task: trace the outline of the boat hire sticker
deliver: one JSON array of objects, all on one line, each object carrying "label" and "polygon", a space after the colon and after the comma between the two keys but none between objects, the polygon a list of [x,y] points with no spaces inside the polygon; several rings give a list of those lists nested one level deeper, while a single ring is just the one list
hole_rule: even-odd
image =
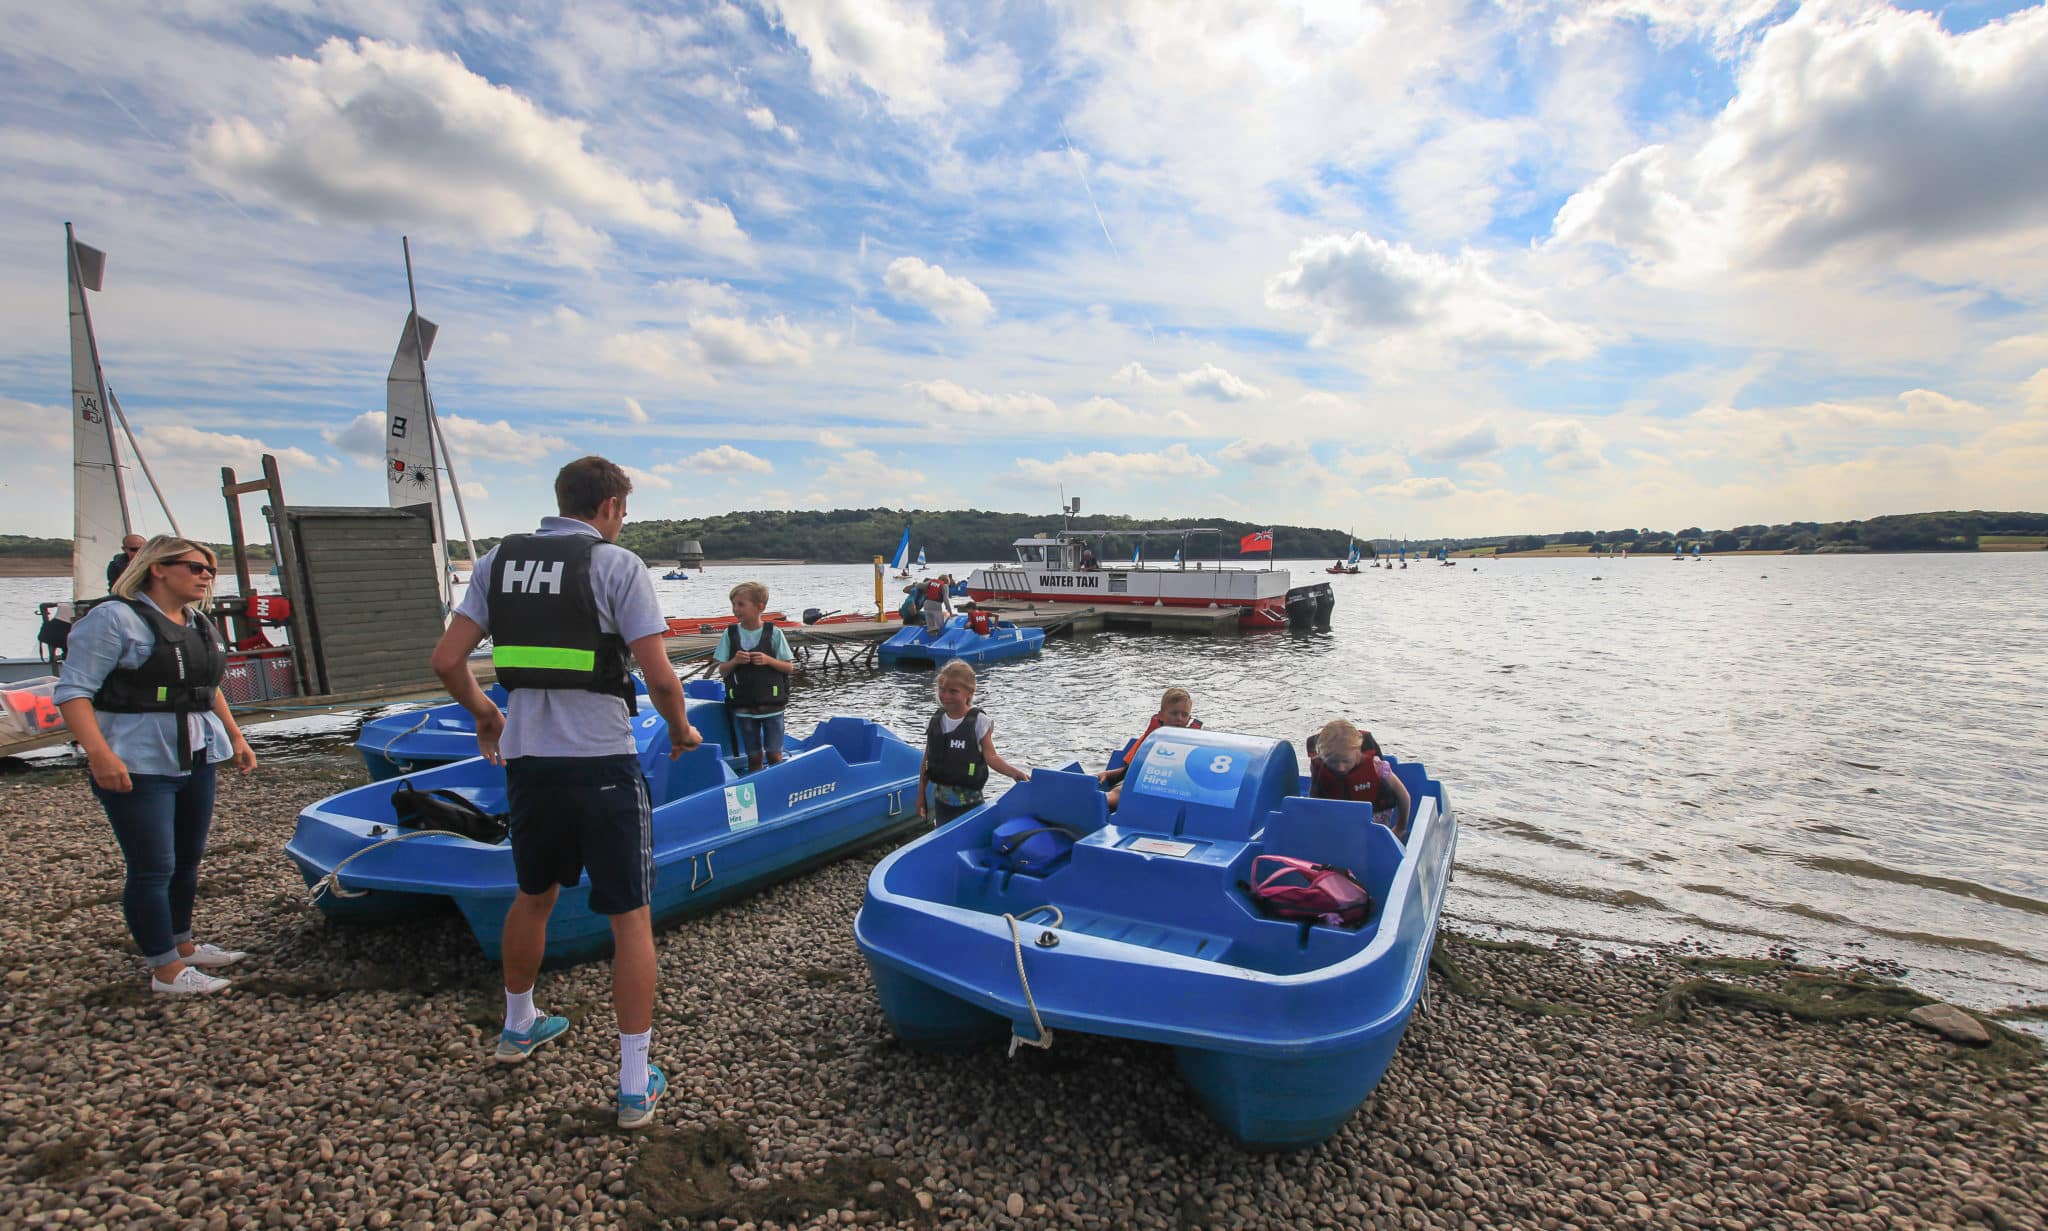
[{"label": "boat hire sticker", "polygon": [[1154,732],[1143,755],[1136,788],[1140,793],[1230,808],[1235,804],[1238,790],[1251,759],[1246,749],[1202,743],[1183,737],[1163,736],[1163,730]]},{"label": "boat hire sticker", "polygon": [[724,787],[727,823],[730,830],[739,830],[753,827],[759,823],[757,790],[753,782]]}]

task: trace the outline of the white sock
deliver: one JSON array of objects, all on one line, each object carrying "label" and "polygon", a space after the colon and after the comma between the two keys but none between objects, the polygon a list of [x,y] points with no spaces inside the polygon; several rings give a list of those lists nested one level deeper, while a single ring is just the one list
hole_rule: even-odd
[{"label": "white sock", "polygon": [[645,1095],[649,1082],[648,1065],[647,1061],[651,1038],[651,1029],[637,1034],[620,1033],[621,1068],[620,1075],[620,1090],[622,1094],[636,1096]]},{"label": "white sock", "polygon": [[526,992],[518,993],[506,989],[505,996],[506,1001],[505,1030],[516,1033],[523,1032],[531,1025],[538,1015],[533,1002],[533,989],[529,988]]}]

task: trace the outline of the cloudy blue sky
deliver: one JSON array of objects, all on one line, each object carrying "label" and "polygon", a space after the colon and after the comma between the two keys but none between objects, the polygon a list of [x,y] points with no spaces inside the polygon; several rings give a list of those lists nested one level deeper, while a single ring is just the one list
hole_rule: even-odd
[{"label": "cloudy blue sky", "polygon": [[442,324],[431,377],[480,534],[512,531],[546,510],[553,469],[593,450],[634,467],[637,517],[845,504],[1050,510],[1062,483],[1092,509],[1298,522],[1418,535],[1749,522],[2048,503],[2048,8],[1964,2],[1931,9],[1754,0],[1502,0],[1495,3],[929,3],[924,0],[753,0],[709,5],[168,0],[155,5],[0,0],[0,430],[4,531],[69,533],[63,222],[111,256],[95,312],[108,373],[186,518],[219,534],[218,467],[277,452],[296,503],[379,503],[383,379],[406,312],[399,235],[412,236],[424,313]]}]

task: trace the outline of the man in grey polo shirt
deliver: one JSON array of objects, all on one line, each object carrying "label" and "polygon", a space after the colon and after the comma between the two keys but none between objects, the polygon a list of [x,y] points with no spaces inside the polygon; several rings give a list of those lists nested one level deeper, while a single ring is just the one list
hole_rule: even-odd
[{"label": "man in grey polo shirt", "polygon": [[[644,564],[615,541],[625,519],[630,480],[619,466],[594,455],[569,463],[556,477],[558,516],[543,518],[537,534],[510,536],[476,563],[469,586],[433,656],[433,668],[452,696],[476,717],[480,754],[505,767],[517,895],[504,923],[502,948],[507,1010],[495,1059],[516,1064],[569,1029],[567,1018],[543,1014],[533,1006],[533,990],[545,948],[547,922],[560,888],[590,876],[590,910],[609,916],[614,937],[613,992],[622,1056],[617,1119],[625,1129],[649,1124],[667,1081],[648,1060],[657,968],[650,913],[653,870],[649,797],[632,734],[631,664],[638,663],[651,701],[669,724],[672,757],[699,745],[701,737],[685,717],[683,689],[661,644],[667,629]],[[498,681],[510,691],[507,716],[499,714],[468,668],[469,655],[489,634]]]}]

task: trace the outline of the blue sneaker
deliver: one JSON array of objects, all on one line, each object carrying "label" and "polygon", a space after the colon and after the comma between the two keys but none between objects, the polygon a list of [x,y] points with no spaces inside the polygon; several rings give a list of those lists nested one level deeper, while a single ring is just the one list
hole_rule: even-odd
[{"label": "blue sneaker", "polygon": [[570,1023],[566,1017],[542,1015],[535,1018],[523,1032],[502,1031],[494,1055],[495,1061],[502,1064],[515,1064],[523,1062],[539,1047],[559,1037],[568,1031]]},{"label": "blue sneaker", "polygon": [[643,1128],[652,1122],[657,1104],[666,1091],[667,1083],[664,1075],[659,1067],[650,1063],[648,1067],[649,1076],[646,1092],[641,1096],[619,1095],[618,1100],[617,1123],[621,1129],[632,1130]]}]

